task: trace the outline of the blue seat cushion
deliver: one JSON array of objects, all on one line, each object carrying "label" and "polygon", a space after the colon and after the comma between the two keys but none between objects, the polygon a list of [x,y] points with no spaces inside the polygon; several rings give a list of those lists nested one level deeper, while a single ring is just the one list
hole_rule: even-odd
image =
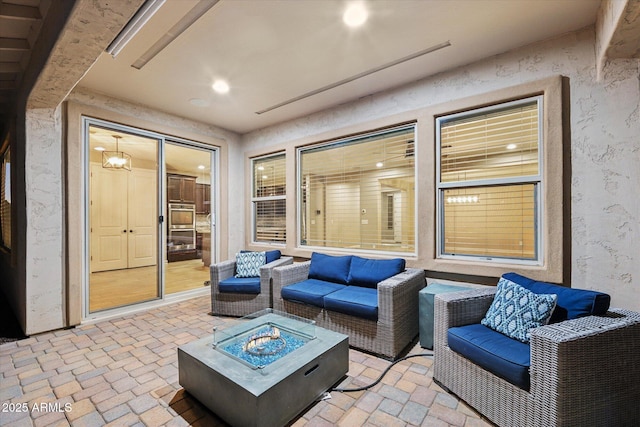
[{"label": "blue seat cushion", "polygon": [[259,294],[260,294],[260,278],[258,277],[241,278],[235,277],[231,277],[221,281],[218,286],[220,292],[225,293]]},{"label": "blue seat cushion", "polygon": [[283,287],[281,291],[281,297],[285,300],[307,304],[319,307],[323,307],[323,298],[330,293],[337,291],[346,287],[345,285],[314,279],[307,279],[307,280]]},{"label": "blue seat cushion", "polygon": [[334,256],[322,254],[314,252],[311,257],[310,269],[308,276],[309,279],[314,279],[346,285],[347,285],[352,257],[351,255],[345,256]]},{"label": "blue seat cushion", "polygon": [[522,389],[529,390],[530,384],[530,345],[508,337],[487,327],[480,324],[472,324],[467,326],[449,328],[448,333],[448,344],[451,349],[470,360],[484,369],[500,377]]},{"label": "blue seat cushion", "polygon": [[516,273],[508,273],[501,276],[537,294],[557,294],[556,308],[554,310],[549,323],[555,323],[569,319],[573,319],[590,315],[602,315],[606,313],[610,305],[610,296],[604,293],[590,290],[571,288],[534,280],[520,275]]},{"label": "blue seat cushion", "polygon": [[375,289],[357,286],[348,286],[344,288],[331,293],[324,297],[324,305],[325,309],[343,313],[367,319],[374,320],[378,320],[378,303],[377,290]]},{"label": "blue seat cushion", "polygon": [[378,260],[362,258],[357,256],[353,256],[350,269],[348,280],[349,285],[366,287],[371,288],[376,288],[378,283],[399,273],[405,270],[405,260],[400,258],[384,260]]}]

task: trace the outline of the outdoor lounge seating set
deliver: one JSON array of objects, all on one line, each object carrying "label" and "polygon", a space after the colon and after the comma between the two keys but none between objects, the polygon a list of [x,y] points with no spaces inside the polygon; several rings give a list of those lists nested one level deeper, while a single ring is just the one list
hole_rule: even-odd
[{"label": "outdoor lounge seating set", "polygon": [[[293,264],[287,261],[277,265],[267,264],[260,269],[261,275],[267,276],[263,269],[271,268],[272,289],[267,290],[266,283],[259,292],[269,296],[273,304],[267,304],[268,298],[260,299],[265,305],[261,307],[253,306],[253,311],[271,307],[276,310],[316,321],[317,326],[348,335],[351,346],[393,359],[418,335],[418,291],[425,286],[425,272],[419,269],[406,269],[404,259],[373,260],[354,256],[335,256],[313,253],[310,261]],[[256,295],[247,295],[238,287],[224,289],[224,282],[234,282],[242,278],[233,277],[236,261],[228,261],[211,267],[212,314],[246,315],[245,310],[229,309],[227,305],[237,305],[248,300],[256,301]]]},{"label": "outdoor lounge seating set", "polygon": [[513,273],[503,275],[497,287],[439,294],[435,297],[434,379],[499,426],[631,426],[640,423],[640,313],[619,309],[609,309],[610,297],[603,293],[564,287],[536,281]]}]

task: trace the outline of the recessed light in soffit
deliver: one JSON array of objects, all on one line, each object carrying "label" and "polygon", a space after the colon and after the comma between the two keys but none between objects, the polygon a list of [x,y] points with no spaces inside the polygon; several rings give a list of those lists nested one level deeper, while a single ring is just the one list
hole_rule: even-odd
[{"label": "recessed light in soffit", "polygon": [[218,0],[201,0],[188,12],[152,46],[131,65],[133,68],[140,69],[164,49],[200,18],[210,9],[220,1]]},{"label": "recessed light in soffit", "polygon": [[394,66],[450,46],[451,46],[451,42],[447,41],[428,48],[404,57],[371,69],[347,78],[293,98],[254,113],[260,115],[301,100],[321,93],[370,75]]}]

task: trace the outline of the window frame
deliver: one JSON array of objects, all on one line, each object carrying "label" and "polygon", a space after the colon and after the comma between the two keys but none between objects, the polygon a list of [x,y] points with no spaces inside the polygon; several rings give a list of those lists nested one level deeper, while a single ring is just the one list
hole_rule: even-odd
[{"label": "window frame", "polygon": [[[287,219],[287,194],[286,183],[287,179],[286,174],[287,160],[285,151],[277,152],[250,158],[251,182],[250,194],[251,206],[250,210],[251,216],[251,244],[258,245],[267,245],[284,246],[286,245],[287,235],[286,223]],[[277,201],[283,199],[285,207],[283,222],[285,225],[285,233],[283,241],[277,241],[257,240],[257,206],[259,202],[272,201]],[[284,194],[273,196],[254,196],[257,194],[257,190],[255,186],[256,181],[254,165],[256,161],[268,159],[277,157],[281,157],[284,164],[285,175],[284,178]]]},{"label": "window frame", "polygon": [[[15,222],[14,209],[14,203],[12,202],[9,207],[9,228],[8,226],[9,242],[5,241],[4,236],[5,232],[2,226],[2,221],[0,221],[0,250],[7,253],[11,253],[12,249],[13,230]],[[10,136],[8,135],[3,144],[0,145],[0,174],[2,174],[7,154],[11,157],[11,151]],[[8,176],[9,191],[13,194],[13,181],[12,177],[14,168],[9,167],[8,172],[5,176],[5,180],[0,180],[0,185],[5,186],[7,177]],[[1,201],[0,202],[0,210],[2,210]],[[9,161],[8,165],[11,165],[12,161]]]},{"label": "window frame", "polygon": [[[436,175],[436,257],[440,259],[451,259],[492,263],[501,263],[521,265],[541,266],[544,255],[544,241],[542,231],[544,224],[544,199],[541,195],[543,194],[545,185],[543,172],[545,167],[544,156],[544,129],[543,125],[544,113],[544,95],[535,95],[510,101],[495,104],[437,117],[435,121]],[[531,104],[535,102],[538,113],[537,133],[538,137],[538,148],[537,153],[538,171],[537,175],[523,175],[515,177],[478,179],[466,181],[442,181],[441,154],[441,135],[442,125],[463,118],[469,118],[489,113],[497,113],[517,106]],[[450,189],[486,187],[505,185],[521,185],[524,184],[534,184],[534,197],[535,255],[533,259],[484,255],[460,254],[454,254],[446,253],[444,249],[445,243],[444,239],[445,233],[444,211],[445,207],[445,190]]]},{"label": "window frame", "polygon": [[[418,185],[422,196],[418,209],[426,215],[419,225],[421,242],[419,252],[420,266],[440,277],[451,277],[496,278],[507,272],[511,271],[541,280],[557,283],[569,283],[571,275],[570,214],[571,192],[570,135],[568,107],[563,107],[563,99],[569,95],[568,79],[560,75],[556,75],[541,79],[449,101],[445,103],[426,108],[419,123],[422,127],[421,135],[427,134],[432,136],[422,141],[425,152]],[[445,259],[437,257],[436,242],[436,165],[435,119],[439,117],[502,103],[543,94],[543,167],[541,171],[545,185],[541,192],[542,224],[540,228],[544,249],[539,265],[528,265],[497,261],[490,263],[464,259]]]},{"label": "window frame", "polygon": [[417,161],[414,161],[412,174],[414,181],[413,202],[410,206],[413,211],[413,242],[412,249],[406,252],[387,250],[325,246],[303,245],[302,240],[302,204],[303,196],[302,156],[305,151],[313,151],[321,149],[330,149],[331,146],[342,147],[346,145],[366,143],[358,141],[387,133],[409,129],[413,129],[413,150],[410,155],[417,160],[417,150],[418,126],[417,119],[395,123],[381,128],[373,128],[317,142],[296,147],[296,165],[295,169],[296,189],[296,249],[307,251],[321,250],[325,252],[344,253],[356,253],[386,256],[401,256],[409,259],[418,255],[418,210],[417,205],[418,193],[416,184],[418,180]]}]

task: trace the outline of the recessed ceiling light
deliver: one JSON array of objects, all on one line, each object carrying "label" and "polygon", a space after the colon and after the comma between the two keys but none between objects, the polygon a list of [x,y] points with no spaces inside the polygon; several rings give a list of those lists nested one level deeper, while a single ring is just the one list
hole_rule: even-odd
[{"label": "recessed ceiling light", "polygon": [[509,150],[513,150],[517,148],[517,145],[512,143],[513,144],[509,144],[505,147]]},{"label": "recessed ceiling light", "polygon": [[199,164],[198,169],[203,170],[205,169],[205,166],[204,165],[200,165]]},{"label": "recessed ceiling light", "polygon": [[376,164],[376,168],[377,167],[379,168],[383,166],[383,163],[381,162],[377,162]]},{"label": "recessed ceiling light", "polygon": [[193,98],[189,100],[189,103],[194,106],[201,107],[206,107],[210,104],[205,100],[200,98]]},{"label": "recessed ceiling light", "polygon": [[263,179],[268,179],[268,176],[267,175],[263,175],[262,178]]},{"label": "recessed ceiling light", "polygon": [[222,94],[228,93],[230,89],[230,88],[227,82],[223,80],[217,80],[213,83],[212,87],[215,92]]},{"label": "recessed ceiling light", "polygon": [[343,20],[346,25],[350,27],[357,27],[363,25],[366,21],[368,17],[368,13],[366,9],[362,3],[358,2],[350,5],[346,10],[343,15]]},{"label": "recessed ceiling light", "polygon": [[107,150],[104,147],[98,146],[93,149],[100,152]]}]

